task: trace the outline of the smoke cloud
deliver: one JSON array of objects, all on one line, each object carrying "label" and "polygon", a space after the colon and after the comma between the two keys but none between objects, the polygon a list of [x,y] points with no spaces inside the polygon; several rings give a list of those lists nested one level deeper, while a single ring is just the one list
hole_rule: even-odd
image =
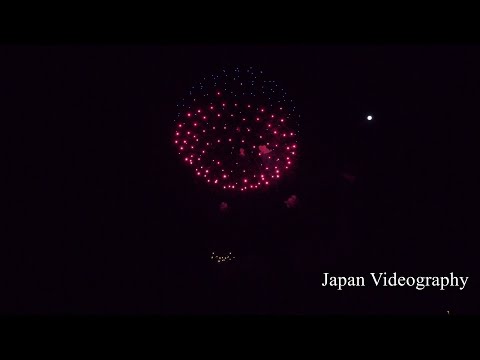
[{"label": "smoke cloud", "polygon": [[265,145],[261,145],[260,144],[259,149],[262,155],[270,153],[273,150],[267,149],[269,148]]},{"label": "smoke cloud", "polygon": [[296,195],[292,195],[285,201],[283,202],[286,204],[287,208],[294,208],[299,205],[298,204],[299,201],[297,196]]},{"label": "smoke cloud", "polygon": [[222,202],[219,207],[220,209],[220,211],[224,212],[228,210],[228,204],[226,202]]}]

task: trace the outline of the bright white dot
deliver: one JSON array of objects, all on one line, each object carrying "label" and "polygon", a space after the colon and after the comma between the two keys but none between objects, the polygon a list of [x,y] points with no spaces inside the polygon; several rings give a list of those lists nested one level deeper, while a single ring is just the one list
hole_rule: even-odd
[{"label": "bright white dot", "polygon": [[373,119],[374,118],[370,115],[368,115],[367,117],[367,121],[368,119],[369,121]]}]

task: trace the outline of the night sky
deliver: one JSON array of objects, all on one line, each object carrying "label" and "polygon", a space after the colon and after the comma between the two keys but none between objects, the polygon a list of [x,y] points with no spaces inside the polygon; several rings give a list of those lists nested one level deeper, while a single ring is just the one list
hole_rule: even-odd
[{"label": "night sky", "polygon": [[[480,95],[480,47],[471,45],[186,45],[2,45],[2,96],[8,124],[17,137],[7,137],[7,180],[9,184],[6,260],[2,262],[3,292],[0,308],[1,314],[320,314],[383,314],[418,315],[479,314],[478,239],[471,230],[479,207],[472,197],[478,181],[472,125],[477,120]],[[198,180],[178,155],[172,142],[178,102],[198,80],[232,66],[258,68],[285,88],[301,116],[298,129],[299,158],[292,172],[269,190],[246,194],[223,192]],[[324,271],[346,277],[386,271],[408,276],[443,276],[452,273],[470,278],[465,290],[354,287],[340,291],[320,287]],[[235,254],[235,261],[219,264],[211,260],[211,252]],[[298,196],[298,206],[288,209],[284,202],[292,195]],[[220,211],[220,202],[228,203],[228,211]]]}]

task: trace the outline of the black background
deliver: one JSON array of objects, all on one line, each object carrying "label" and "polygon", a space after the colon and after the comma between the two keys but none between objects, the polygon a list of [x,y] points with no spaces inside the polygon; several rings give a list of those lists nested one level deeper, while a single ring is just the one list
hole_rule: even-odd
[{"label": "black background", "polygon": [[[478,240],[471,231],[476,215],[473,191],[477,183],[474,123],[478,117],[480,47],[473,45],[407,44],[201,45],[178,45],[61,44],[55,45],[2,45],[2,95],[6,117],[7,189],[8,222],[3,277],[2,313],[149,314],[422,314],[445,315],[447,310],[459,314],[479,313]],[[200,78],[232,65],[257,67],[286,88],[302,116],[300,124],[300,159],[294,175],[268,193],[229,198],[196,181],[178,158],[170,142],[178,101]],[[443,276],[451,273],[470,277],[464,291],[408,288],[352,288],[341,291],[320,287],[324,271],[350,277],[385,271],[404,276]],[[210,262],[210,251],[232,251],[238,256],[235,265],[218,266]],[[299,208],[287,210],[283,202],[294,193],[300,198]],[[223,214],[217,209],[221,201],[228,201],[230,212]],[[356,175],[353,185],[343,179],[343,172]],[[368,113],[375,119],[366,122]]]}]

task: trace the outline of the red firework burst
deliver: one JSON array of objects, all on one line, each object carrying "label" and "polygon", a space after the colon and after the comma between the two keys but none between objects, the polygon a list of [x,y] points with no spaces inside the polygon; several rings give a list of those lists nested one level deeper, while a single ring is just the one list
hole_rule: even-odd
[{"label": "red firework burst", "polygon": [[231,72],[224,72],[200,83],[197,87],[193,87],[189,97],[182,103],[175,128],[174,143],[184,163],[192,168],[196,176],[208,183],[221,189],[245,192],[265,188],[277,182],[293,167],[298,155],[297,134],[290,126],[299,118],[294,115],[295,106],[285,100],[285,93],[275,82],[260,80],[258,74],[249,69],[241,71],[236,69]]}]

